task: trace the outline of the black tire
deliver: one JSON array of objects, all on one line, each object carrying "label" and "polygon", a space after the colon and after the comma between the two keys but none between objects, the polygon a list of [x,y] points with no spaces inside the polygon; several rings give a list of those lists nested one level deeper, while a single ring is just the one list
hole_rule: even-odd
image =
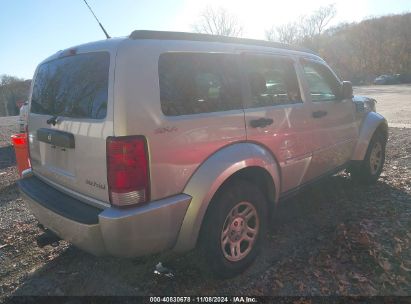
[{"label": "black tire", "polygon": [[[262,242],[266,234],[267,211],[267,200],[259,188],[253,184],[242,180],[237,180],[228,184],[216,194],[212,201],[208,211],[207,210],[205,221],[201,231],[201,248],[207,264],[215,275],[221,278],[229,278],[237,275],[241,273],[250,266],[260,251]],[[232,244],[241,244],[234,248],[234,255],[238,254],[239,260],[235,261],[228,259],[234,259],[230,249]],[[249,233],[249,228],[256,230],[254,241],[244,240],[240,239],[249,237],[254,233]],[[228,242],[224,247],[223,243],[223,238]],[[227,230],[226,237],[223,237],[223,232]]]},{"label": "black tire", "polygon": [[[383,169],[385,158],[386,138],[382,133],[377,131],[373,136],[369,144],[364,160],[357,162],[353,163],[349,171],[352,179],[356,182],[363,184],[371,184],[375,183],[378,179]],[[375,160],[375,157],[379,159],[378,165]]]}]

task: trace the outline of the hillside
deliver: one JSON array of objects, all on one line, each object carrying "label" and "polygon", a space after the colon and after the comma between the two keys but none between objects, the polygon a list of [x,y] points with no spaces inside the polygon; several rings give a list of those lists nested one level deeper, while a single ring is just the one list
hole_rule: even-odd
[{"label": "hillside", "polygon": [[407,13],[400,15],[393,15],[365,20],[359,23],[343,24],[328,30],[321,36],[320,43],[319,53],[337,72],[344,79],[350,80],[355,84],[359,84],[363,82],[369,82],[376,76],[383,74],[403,74],[403,81],[411,82],[411,13]]}]

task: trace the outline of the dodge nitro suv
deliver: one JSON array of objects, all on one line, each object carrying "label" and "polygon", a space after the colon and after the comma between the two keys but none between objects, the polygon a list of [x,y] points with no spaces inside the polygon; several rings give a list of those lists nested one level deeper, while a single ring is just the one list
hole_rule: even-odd
[{"label": "dodge nitro suv", "polygon": [[348,168],[354,182],[374,183],[383,169],[388,130],[387,121],[375,111],[375,100],[364,97],[354,97],[351,82],[340,80],[325,62],[310,51],[272,42],[188,33],[145,31],[134,31],[130,36],[85,44],[61,51],[43,61],[36,69],[29,104],[28,135],[31,169],[25,171],[19,185],[23,197],[40,223],[63,239],[92,254],[134,257],[169,250],[181,252],[202,247],[210,266],[219,276],[228,277],[239,274],[250,265],[257,255],[265,236],[270,213],[279,201],[319,179]]}]

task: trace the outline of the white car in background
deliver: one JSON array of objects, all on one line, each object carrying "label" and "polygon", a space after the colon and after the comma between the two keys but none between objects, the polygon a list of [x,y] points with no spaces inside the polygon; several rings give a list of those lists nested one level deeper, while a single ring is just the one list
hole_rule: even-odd
[{"label": "white car in background", "polygon": [[26,131],[26,127],[28,119],[28,109],[29,111],[28,101],[26,101],[21,107],[19,111],[19,131],[20,133],[24,133]]}]

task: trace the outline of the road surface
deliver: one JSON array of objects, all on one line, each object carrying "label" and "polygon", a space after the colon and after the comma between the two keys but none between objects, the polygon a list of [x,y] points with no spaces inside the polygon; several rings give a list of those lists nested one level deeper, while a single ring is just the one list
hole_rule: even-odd
[{"label": "road surface", "polygon": [[383,85],[354,87],[354,94],[366,96],[374,98],[377,100],[377,112],[381,113],[387,120],[390,127],[402,127],[411,128],[411,84],[404,84],[402,85]]}]

